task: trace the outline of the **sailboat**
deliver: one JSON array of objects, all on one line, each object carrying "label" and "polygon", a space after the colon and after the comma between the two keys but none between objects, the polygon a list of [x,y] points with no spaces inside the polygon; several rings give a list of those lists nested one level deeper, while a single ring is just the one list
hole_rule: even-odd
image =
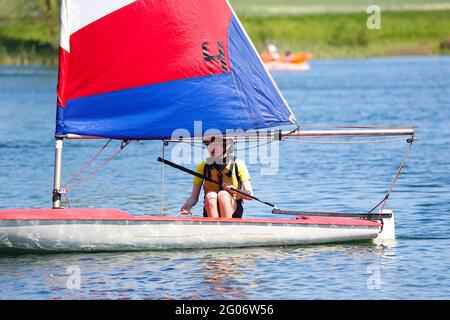
[{"label": "sailboat", "polygon": [[[61,5],[61,38],[57,95],[54,181],[52,208],[0,210],[0,251],[62,252],[150,250],[291,245],[395,239],[394,214],[383,206],[369,212],[357,213],[309,212],[289,212],[254,197],[271,206],[275,218],[210,218],[169,215],[134,215],[124,210],[112,208],[64,208],[62,198],[67,191],[61,183],[63,142],[73,139],[110,139],[123,141],[122,149],[132,140],[147,140],[176,141],[171,134],[178,128],[183,128],[195,138],[202,139],[195,133],[195,121],[202,121],[202,136],[210,127],[225,133],[227,129],[244,130],[244,136],[267,137],[277,139],[311,137],[398,136],[414,136],[414,128],[382,128],[326,130],[304,130],[299,127],[295,116],[262,61],[230,4],[226,0],[164,1],[140,0],[94,0],[84,1],[62,0]],[[293,126],[286,130],[268,130],[282,126]],[[159,158],[162,163],[177,166],[166,159]]]}]

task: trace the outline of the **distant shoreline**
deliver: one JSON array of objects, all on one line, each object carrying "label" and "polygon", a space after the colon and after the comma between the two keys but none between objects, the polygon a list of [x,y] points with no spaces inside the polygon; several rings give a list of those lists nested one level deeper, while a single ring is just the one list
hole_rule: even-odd
[{"label": "distant shoreline", "polygon": [[[40,74],[44,74],[46,75],[56,73],[58,72],[58,65],[32,64],[17,65],[5,64],[0,64],[0,76],[11,75],[25,75],[30,74],[35,75],[37,71]],[[382,62],[385,58],[386,60],[401,59],[450,59],[450,54],[446,55],[398,55],[384,56],[362,57],[339,58],[319,59],[314,59],[308,63],[314,64],[316,63],[339,62],[348,62],[362,60],[376,60]]]},{"label": "distant shoreline", "polygon": [[[343,59],[391,56],[419,56],[442,55],[450,54],[450,10],[439,10],[435,11],[390,11],[382,13],[381,20],[381,30],[370,30],[365,26],[368,15],[364,12],[326,13],[299,15],[284,15],[256,16],[251,14],[247,11],[240,15],[242,22],[258,50],[262,51],[268,42],[276,44],[281,51],[309,51],[318,59]],[[38,64],[54,66],[58,64],[58,53],[57,42],[58,34],[56,25],[50,22],[45,23],[38,18],[21,20],[13,19],[9,21],[4,18],[0,18],[0,65],[29,65]],[[48,30],[56,30],[50,34]]]},{"label": "distant shoreline", "polygon": [[[330,13],[360,13],[366,11],[368,4],[362,5],[329,4],[321,4],[307,5],[302,4],[298,5],[293,4],[285,5],[272,4],[268,5],[261,4],[237,5],[236,9],[248,16],[299,16]],[[450,3],[413,4],[406,3],[404,4],[391,5],[387,4],[381,4],[380,7],[383,12],[396,12],[419,11],[443,11],[450,10]],[[372,3],[375,5],[378,3]]]}]

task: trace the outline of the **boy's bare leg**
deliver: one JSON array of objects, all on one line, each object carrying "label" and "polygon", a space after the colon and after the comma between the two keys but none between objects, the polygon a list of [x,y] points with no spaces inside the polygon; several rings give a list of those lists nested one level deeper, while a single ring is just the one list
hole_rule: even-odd
[{"label": "boy's bare leg", "polygon": [[218,218],[219,216],[218,199],[218,195],[215,191],[211,191],[206,194],[204,202],[205,210],[208,216],[209,217]]},{"label": "boy's bare leg", "polygon": [[220,217],[225,218],[232,218],[233,213],[236,211],[237,205],[236,200],[232,197],[230,193],[225,190],[223,190],[218,192],[218,201],[219,207]]}]

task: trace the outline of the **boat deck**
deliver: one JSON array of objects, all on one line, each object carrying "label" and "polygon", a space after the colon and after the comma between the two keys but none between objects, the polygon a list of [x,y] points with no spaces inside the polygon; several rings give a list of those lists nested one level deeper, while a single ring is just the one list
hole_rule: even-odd
[{"label": "boat deck", "polygon": [[257,223],[270,224],[303,224],[348,226],[375,227],[381,227],[380,222],[357,218],[327,217],[303,216],[299,216],[292,218],[236,218],[209,218],[190,216],[171,216],[149,215],[133,215],[125,211],[119,209],[99,208],[73,208],[71,209],[14,209],[0,210],[0,221],[5,220],[20,220],[24,221],[29,220],[84,220],[107,221],[146,221],[183,223],[190,222],[215,223],[232,223],[253,224]]}]

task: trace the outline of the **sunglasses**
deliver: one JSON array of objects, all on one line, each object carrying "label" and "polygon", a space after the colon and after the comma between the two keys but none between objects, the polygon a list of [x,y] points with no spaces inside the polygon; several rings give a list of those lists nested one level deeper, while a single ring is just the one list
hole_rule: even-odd
[{"label": "sunglasses", "polygon": [[204,139],[203,144],[207,146],[211,143],[215,141],[215,137],[211,137],[210,140],[205,140]]}]

